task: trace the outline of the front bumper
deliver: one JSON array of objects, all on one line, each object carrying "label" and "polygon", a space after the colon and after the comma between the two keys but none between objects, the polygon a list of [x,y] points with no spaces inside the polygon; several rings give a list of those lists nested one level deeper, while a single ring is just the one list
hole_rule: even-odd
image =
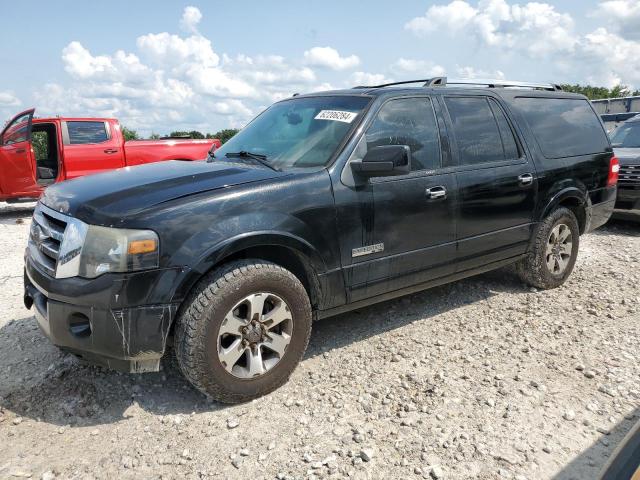
[{"label": "front bumper", "polygon": [[34,307],[34,313],[40,327],[53,344],[90,362],[127,372],[157,371],[166,347],[167,338],[179,304],[171,301],[172,287],[183,269],[161,269],[125,274],[106,274],[94,279],[72,278],[56,280],[40,270],[27,255],[25,259],[24,294],[26,308]]},{"label": "front bumper", "polygon": [[636,210],[640,211],[640,186],[633,188],[618,188],[618,194],[615,206],[616,209],[623,210]]}]

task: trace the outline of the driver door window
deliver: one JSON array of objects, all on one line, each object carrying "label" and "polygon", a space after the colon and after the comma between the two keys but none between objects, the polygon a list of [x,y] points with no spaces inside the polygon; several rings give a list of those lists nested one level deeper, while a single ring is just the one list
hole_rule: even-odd
[{"label": "driver door window", "polygon": [[411,171],[428,170],[433,170],[441,166],[441,162],[438,129],[433,108],[429,98],[424,97],[420,98],[405,98],[388,101],[379,111],[376,118],[367,131],[366,136],[367,149],[379,146],[396,145],[409,145],[412,156]]},{"label": "driver door window", "polygon": [[7,127],[2,136],[2,145],[11,145],[17,143],[28,141],[30,132],[32,112],[29,112],[17,118]]}]

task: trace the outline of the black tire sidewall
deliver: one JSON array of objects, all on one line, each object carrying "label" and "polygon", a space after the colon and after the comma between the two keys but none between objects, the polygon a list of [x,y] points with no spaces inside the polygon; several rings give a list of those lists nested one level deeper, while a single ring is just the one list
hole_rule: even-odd
[{"label": "black tire sidewall", "polygon": [[[549,218],[549,222],[545,222],[544,241],[539,247],[540,251],[536,253],[540,256],[539,260],[545,281],[550,285],[558,286],[564,283],[571,274],[575,265],[578,256],[580,235],[578,223],[574,214],[568,209],[562,208],[554,212]],[[552,231],[558,224],[564,224],[568,226],[572,235],[572,250],[568,265],[564,272],[560,274],[555,274],[549,270],[546,260],[546,247]]]},{"label": "black tire sidewall", "polygon": [[[214,383],[216,389],[223,389],[226,396],[236,396],[242,398],[256,397],[272,391],[286,381],[299,362],[306,349],[311,328],[311,312],[308,298],[303,286],[292,275],[278,268],[262,268],[238,278],[234,278],[217,291],[214,300],[206,307],[202,317],[207,323],[204,329],[203,343],[201,365],[205,387],[208,382]],[[292,312],[293,328],[291,340],[283,357],[273,368],[264,374],[252,379],[243,379],[236,377],[227,371],[218,358],[217,343],[219,330],[225,316],[242,298],[257,292],[271,293],[280,297],[286,302]]]}]

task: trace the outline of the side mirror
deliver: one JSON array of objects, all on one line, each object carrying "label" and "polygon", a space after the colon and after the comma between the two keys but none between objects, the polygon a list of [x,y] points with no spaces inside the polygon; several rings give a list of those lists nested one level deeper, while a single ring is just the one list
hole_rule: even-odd
[{"label": "side mirror", "polygon": [[409,147],[404,145],[375,146],[367,152],[362,160],[355,160],[350,163],[352,170],[359,175],[365,177],[376,177],[393,176],[406,174],[411,171],[411,152]]}]

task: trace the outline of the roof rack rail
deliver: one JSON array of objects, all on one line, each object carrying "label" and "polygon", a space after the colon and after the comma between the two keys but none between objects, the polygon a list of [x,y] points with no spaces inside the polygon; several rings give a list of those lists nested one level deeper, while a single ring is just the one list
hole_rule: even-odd
[{"label": "roof rack rail", "polygon": [[368,89],[381,88],[391,86],[408,84],[417,83],[423,83],[423,87],[429,87],[439,85],[446,85],[446,77],[432,77],[434,78],[424,79],[412,80],[393,82],[383,84],[375,85],[363,85],[352,87],[355,89]]},{"label": "roof rack rail", "polygon": [[562,87],[558,84],[512,81],[500,79],[489,80],[485,79],[474,79],[448,80],[447,77],[434,77],[429,79],[409,80],[405,81],[393,82],[378,85],[366,86],[356,86],[355,89],[369,89],[381,88],[391,86],[415,83],[423,83],[422,87],[431,87],[453,85],[469,85],[484,86],[490,88],[528,88],[551,91],[562,91]]}]

